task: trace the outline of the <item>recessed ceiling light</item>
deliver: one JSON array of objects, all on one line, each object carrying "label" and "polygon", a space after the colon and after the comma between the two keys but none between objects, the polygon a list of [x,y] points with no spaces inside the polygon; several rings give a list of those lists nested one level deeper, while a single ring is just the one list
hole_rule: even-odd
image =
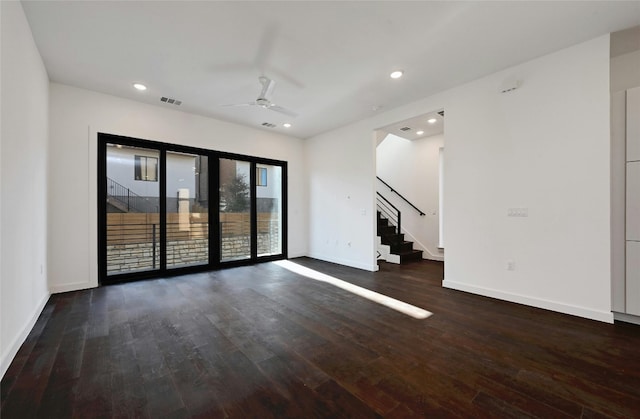
[{"label": "recessed ceiling light", "polygon": [[292,125],[289,123],[285,123],[284,122],[283,127],[288,128],[290,128]]},{"label": "recessed ceiling light", "polygon": [[398,70],[391,72],[390,77],[393,79],[398,79],[402,77],[403,75],[403,71],[399,70]]},{"label": "recessed ceiling light", "polygon": [[138,83],[134,83],[133,86],[136,89],[140,91],[143,91],[147,89],[147,88],[144,84]]},{"label": "recessed ceiling light", "polygon": [[420,130],[415,133],[418,135],[423,135],[424,133],[424,131]]},{"label": "recessed ceiling light", "polygon": [[426,121],[430,124],[433,124],[437,122],[437,119],[435,118],[431,118]]}]

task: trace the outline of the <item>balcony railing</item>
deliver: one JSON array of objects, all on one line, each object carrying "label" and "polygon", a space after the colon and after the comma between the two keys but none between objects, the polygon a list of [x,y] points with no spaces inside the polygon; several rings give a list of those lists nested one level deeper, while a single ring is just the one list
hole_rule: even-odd
[{"label": "balcony railing", "polygon": [[[117,274],[127,272],[158,269],[160,265],[160,228],[158,223],[132,223],[112,222],[107,224],[107,274]],[[167,223],[167,235],[166,262],[168,268],[209,263],[209,222]],[[219,236],[222,261],[250,257],[250,223],[242,220],[220,222],[220,231]],[[281,254],[280,222],[276,219],[258,219],[258,255]]]}]

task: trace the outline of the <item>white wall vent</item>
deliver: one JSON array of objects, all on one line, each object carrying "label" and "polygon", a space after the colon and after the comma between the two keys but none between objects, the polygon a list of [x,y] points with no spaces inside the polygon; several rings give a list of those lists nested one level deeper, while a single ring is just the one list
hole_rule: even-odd
[{"label": "white wall vent", "polygon": [[502,93],[506,93],[511,92],[521,87],[523,82],[520,80],[508,79],[503,82],[500,88],[500,92]]}]

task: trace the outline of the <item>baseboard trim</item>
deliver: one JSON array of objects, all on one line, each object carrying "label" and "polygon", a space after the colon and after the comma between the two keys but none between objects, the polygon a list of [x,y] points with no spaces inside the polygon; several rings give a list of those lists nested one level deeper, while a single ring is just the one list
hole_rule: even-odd
[{"label": "baseboard trim", "polygon": [[311,254],[306,255],[311,258],[333,263],[364,270],[373,272],[378,271],[379,268],[377,264],[371,265],[365,264],[360,262],[337,258],[319,254],[309,253]]},{"label": "baseboard trim", "polygon": [[616,321],[621,321],[638,325],[640,325],[640,316],[633,315],[625,313],[614,312],[613,314]]},{"label": "baseboard trim", "polygon": [[87,289],[96,288],[98,285],[93,285],[87,282],[76,282],[78,283],[73,283],[58,285],[50,286],[50,292],[53,294],[82,290]]},{"label": "baseboard trim", "polygon": [[50,295],[48,292],[37,305],[34,312],[22,329],[20,333],[13,341],[6,353],[2,354],[2,357],[0,361],[0,378],[1,380],[4,376],[14,358],[31,331],[49,299]]},{"label": "baseboard trim", "polygon": [[288,257],[289,259],[294,258],[303,257],[307,255],[307,252],[305,251],[295,251],[293,252],[289,251],[288,253]]},{"label": "baseboard trim", "polygon": [[443,282],[443,287],[511,302],[562,313],[608,323],[614,323],[614,317],[612,312],[604,312],[557,302],[530,297],[512,293],[476,286],[460,282],[445,279]]},{"label": "baseboard trim", "polygon": [[434,254],[421,242],[417,239],[410,233],[407,230],[403,229],[403,233],[410,238],[412,242],[417,246],[417,250],[423,250],[423,255],[422,259],[429,260],[440,261],[444,261],[444,255],[438,255]]}]

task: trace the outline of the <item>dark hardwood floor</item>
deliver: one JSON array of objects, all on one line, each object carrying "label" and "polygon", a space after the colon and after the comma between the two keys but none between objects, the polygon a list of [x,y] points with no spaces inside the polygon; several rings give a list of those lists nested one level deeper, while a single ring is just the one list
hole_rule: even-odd
[{"label": "dark hardwood floor", "polygon": [[75,417],[198,417],[279,418],[350,417],[430,418],[443,417],[640,418],[640,327],[622,323],[605,324],[441,288],[442,263],[424,261],[402,266],[383,264],[379,273],[371,273],[304,258],[294,262],[431,311],[434,315],[420,321],[330,285],[294,274],[272,263],[179,277],[117,285],[53,296],[1,382],[1,419],[40,417],[44,418]]}]

